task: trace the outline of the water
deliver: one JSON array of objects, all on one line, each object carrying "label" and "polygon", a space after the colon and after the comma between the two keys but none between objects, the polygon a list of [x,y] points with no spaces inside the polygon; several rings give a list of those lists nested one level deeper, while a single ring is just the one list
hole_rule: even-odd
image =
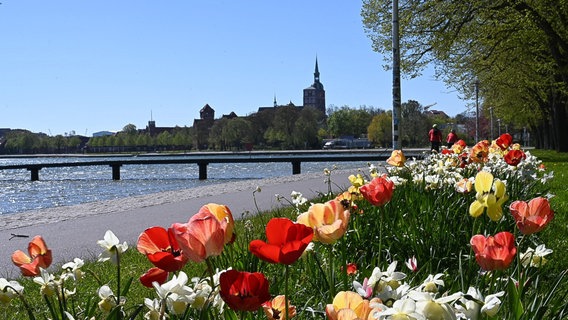
[{"label": "water", "polygon": [[[16,170],[0,170],[0,214],[10,214],[30,210],[72,205],[90,202],[115,199],[132,196],[150,194],[165,191],[185,189],[240,180],[288,176],[292,174],[292,165],[288,163],[238,163],[220,164],[210,163],[207,170],[207,180],[198,180],[198,166],[194,164],[134,165],[125,165],[120,168],[121,180],[116,181],[112,180],[112,172],[110,166],[97,166],[46,168],[39,171],[40,181],[30,181],[30,172],[24,169]],[[113,160],[117,158],[49,157],[47,158],[14,158],[0,159],[0,165],[85,161]],[[301,166],[302,173],[323,173],[323,169],[335,166],[343,169],[365,167],[367,162],[303,162]]]}]

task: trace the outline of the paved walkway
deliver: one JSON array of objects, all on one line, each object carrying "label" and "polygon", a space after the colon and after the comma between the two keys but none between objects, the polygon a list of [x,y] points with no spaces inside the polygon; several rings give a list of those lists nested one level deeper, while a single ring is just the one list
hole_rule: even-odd
[{"label": "paved walkway", "polygon": [[[102,249],[95,243],[102,238],[107,230],[112,230],[122,242],[126,241],[131,247],[135,247],[139,234],[148,227],[155,226],[169,227],[173,222],[185,222],[203,205],[211,202],[228,205],[237,220],[245,212],[256,213],[253,197],[253,192],[257,186],[261,186],[261,192],[254,194],[260,211],[268,210],[287,204],[277,201],[275,194],[279,194],[289,199],[292,191],[301,192],[308,200],[328,191],[329,186],[325,181],[323,174],[301,174],[282,179],[247,180],[246,187],[236,182],[211,187],[214,191],[199,195],[198,188],[179,191],[181,200],[185,198],[180,194],[195,193],[199,196],[185,200],[146,205],[141,197],[134,199],[136,203],[118,211],[114,207],[120,207],[119,202],[128,203],[132,198],[110,201],[118,205],[106,205],[107,211],[98,209],[96,214],[89,214],[89,204],[58,209],[67,212],[73,212],[72,216],[56,217],[58,211],[53,209],[30,213],[23,213],[0,218],[0,276],[12,279],[19,276],[19,269],[12,264],[10,256],[17,249],[27,251],[28,243],[34,235],[42,235],[53,254],[53,266],[58,266],[77,257],[84,259],[95,259]],[[335,171],[331,177],[331,185],[334,192],[347,189],[349,183],[347,177],[357,170]],[[153,200],[159,198],[159,194],[146,196],[143,198]],[[16,237],[12,235],[24,235],[29,237]]]}]

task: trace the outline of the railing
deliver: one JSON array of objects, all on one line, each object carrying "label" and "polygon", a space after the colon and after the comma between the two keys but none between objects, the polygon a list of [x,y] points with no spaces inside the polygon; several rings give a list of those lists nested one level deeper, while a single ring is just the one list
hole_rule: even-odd
[{"label": "railing", "polygon": [[[328,152],[292,152],[283,153],[279,152],[259,153],[250,152],[244,153],[202,153],[194,155],[186,155],[183,157],[173,156],[167,159],[153,159],[149,157],[130,157],[117,160],[83,161],[67,162],[26,164],[6,165],[0,166],[0,170],[21,169],[25,169],[31,172],[31,181],[35,181],[39,180],[39,171],[44,168],[67,167],[96,166],[110,166],[112,169],[112,180],[120,180],[120,167],[127,165],[179,164],[197,164],[199,172],[199,179],[203,180],[207,179],[207,166],[211,163],[255,163],[278,162],[287,162],[292,164],[292,174],[301,174],[301,162],[342,162],[365,161],[370,162],[386,160],[390,155],[392,151],[386,150],[377,151],[375,150],[362,152],[344,151],[340,152],[336,151]],[[406,152],[406,157],[423,158],[423,152],[419,150]]]}]

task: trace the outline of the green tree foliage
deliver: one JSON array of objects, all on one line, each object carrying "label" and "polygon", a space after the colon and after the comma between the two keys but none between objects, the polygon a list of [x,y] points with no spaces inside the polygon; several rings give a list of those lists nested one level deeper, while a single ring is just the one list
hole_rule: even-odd
[{"label": "green tree foliage", "polygon": [[251,143],[253,139],[251,129],[252,129],[250,121],[244,118],[234,118],[228,120],[222,131],[223,140],[226,142],[229,147],[233,147],[237,149],[241,149],[245,143]]},{"label": "green tree foliage", "polygon": [[330,108],[331,112],[328,118],[327,123],[329,132],[333,137],[352,136],[356,138],[363,137],[367,132],[367,128],[371,122],[373,114],[377,112],[366,108],[353,109],[346,106],[339,108]]},{"label": "green tree foliage", "polygon": [[293,140],[295,147],[306,149],[311,148],[319,148],[321,145],[321,141],[318,135],[318,129],[320,126],[318,120],[322,118],[321,112],[314,108],[310,107],[305,107],[301,111],[295,124],[292,136],[293,136],[294,140]]},{"label": "green tree foliage", "polygon": [[430,120],[425,116],[423,106],[415,100],[410,100],[401,104],[401,138],[403,146],[414,147],[423,147],[428,145],[428,132],[430,128]]},{"label": "green tree foliage", "polygon": [[[517,127],[529,126],[537,134],[543,147],[553,147],[560,151],[568,151],[568,109],[568,2],[549,0],[539,1],[521,0],[515,1],[507,0],[485,1],[480,0],[464,1],[457,0],[435,1],[408,0],[401,3],[399,14],[401,41],[401,70],[409,77],[417,76],[428,65],[434,64],[437,76],[468,98],[474,98],[473,81],[479,79],[479,91],[483,110],[491,106],[497,117]],[[383,53],[389,63],[391,47],[391,5],[389,0],[363,0],[362,16],[365,29],[372,41],[373,50]],[[548,127],[552,128],[551,132],[546,131]]]},{"label": "green tree foliage", "polygon": [[390,111],[380,113],[374,116],[373,117],[370,124],[367,129],[368,134],[368,138],[373,145],[380,147],[386,148],[392,146],[392,111],[388,110]]}]

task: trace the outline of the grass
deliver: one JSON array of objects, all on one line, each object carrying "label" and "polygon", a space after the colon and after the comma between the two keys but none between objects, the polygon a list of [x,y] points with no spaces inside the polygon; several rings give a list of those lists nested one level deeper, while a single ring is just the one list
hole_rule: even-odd
[{"label": "grass", "polygon": [[[547,264],[538,269],[521,274],[519,266],[513,265],[503,272],[481,274],[467,244],[471,235],[476,233],[493,234],[502,230],[514,230],[514,223],[508,215],[498,223],[490,222],[485,215],[473,220],[467,213],[467,208],[474,198],[473,194],[465,195],[446,189],[424,191],[426,186],[420,183],[398,187],[389,203],[381,207],[374,207],[363,201],[358,201],[358,209],[353,211],[346,234],[334,245],[315,244],[315,248],[289,268],[293,303],[298,309],[297,319],[323,319],[326,304],[330,304],[338,291],[353,290],[352,284],[354,280],[361,282],[377,267],[384,272],[392,261],[398,261],[397,271],[407,272],[408,276],[404,281],[416,286],[431,274],[444,273],[445,286],[440,288],[441,292],[467,291],[469,286],[475,286],[487,294],[502,290],[508,292],[498,318],[526,319],[561,319],[568,288],[566,280],[558,276],[568,269],[568,257],[563,254],[566,250],[568,192],[565,187],[568,183],[568,154],[532,149],[531,153],[543,161],[548,171],[554,171],[554,178],[543,187],[522,181],[509,181],[510,202],[517,199],[529,200],[532,196],[548,193],[553,194],[551,205],[556,214],[552,223],[537,236],[527,237],[529,243],[543,243],[554,251]],[[230,267],[239,270],[263,272],[269,278],[271,295],[284,294],[283,266],[263,262],[248,252],[248,244],[252,239],[265,239],[265,226],[272,217],[287,217],[294,221],[299,213],[308,210],[309,203],[296,208],[292,206],[268,212],[250,212],[240,221],[236,222],[237,241],[226,247],[222,255],[210,259],[214,268],[224,269]],[[95,295],[100,286],[105,284],[115,290],[117,281],[116,266],[109,262],[88,261],[83,268],[85,275],[77,286],[74,298],[67,300],[67,309],[78,315],[97,310],[99,298]],[[127,300],[125,307],[127,315],[138,312],[137,320],[148,310],[142,305],[144,298],[155,296],[155,290],[141,286],[137,278],[152,267],[151,263],[133,247],[121,256],[120,281]],[[40,294],[40,286],[28,278],[19,278],[19,282],[25,287],[26,300],[37,319],[54,318],[46,307],[46,301]],[[9,306],[0,309],[0,319],[29,319],[21,300],[14,299]],[[207,278],[207,269],[204,263],[190,263],[182,270],[191,277]],[[515,289],[495,281],[509,277],[531,280]],[[414,255],[419,263],[419,270],[414,274],[403,268],[403,261]],[[356,263],[359,269],[356,275],[348,275],[343,271],[347,263]],[[266,319],[262,312],[247,314],[247,319]],[[331,198],[323,194],[316,202],[325,202]],[[55,310],[61,308],[55,298],[52,303]],[[251,208],[254,207],[254,193],[251,189]],[[97,319],[105,317],[96,311]],[[198,313],[191,313],[191,317],[197,319]],[[58,273],[56,268],[50,268],[54,273]],[[218,317],[209,315],[212,320]]]}]

